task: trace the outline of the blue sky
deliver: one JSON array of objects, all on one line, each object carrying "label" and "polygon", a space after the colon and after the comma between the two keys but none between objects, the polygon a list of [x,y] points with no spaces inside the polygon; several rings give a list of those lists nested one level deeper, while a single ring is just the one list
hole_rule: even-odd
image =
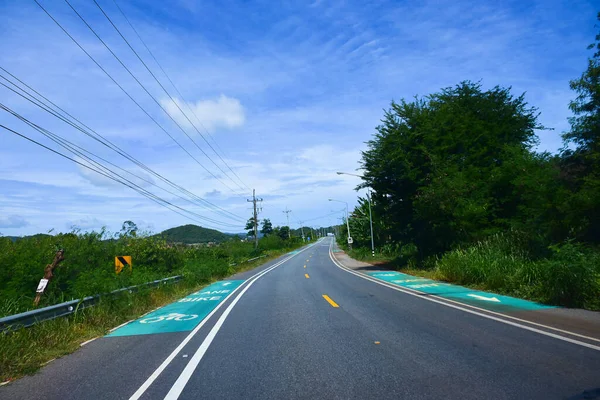
[{"label": "blue sky", "polygon": [[[567,82],[583,72],[589,52],[585,47],[594,39],[597,2],[589,1],[330,1],[117,1],[183,96],[179,98],[111,0],[97,0],[183,110],[186,101],[203,124],[190,115],[191,120],[248,188],[254,188],[263,200],[261,217],[284,225],[286,207],[290,209],[292,226],[311,218],[310,226],[332,225],[341,214],[315,219],[341,209],[342,204],[327,202],[329,197],[355,204],[357,177],[335,175],[336,171],[356,172],[361,153],[391,100],[427,94],[465,80],[481,80],[484,86],[511,86],[515,94],[526,92],[526,100],[541,110],[540,122],[555,130],[540,132],[539,150],[554,151],[561,147],[560,133],[568,129],[568,102],[573,96]],[[150,120],[55,24],[33,1],[1,1],[0,11],[0,65],[158,173],[212,203],[244,219],[251,215],[248,189],[232,191],[236,179],[170,100],[91,0],[71,0],[72,4],[172,117],[216,163],[210,161],[117,62],[64,1],[38,0],[153,118],[205,167],[201,167]],[[133,220],[144,229],[156,231],[192,222],[125,187],[0,129],[0,233],[9,236],[77,228],[118,230],[123,220]],[[234,232],[243,231],[243,223],[188,203],[159,188],[165,186],[127,160],[0,86],[0,102],[32,121],[160,187],[150,186],[135,178],[146,189],[175,204],[217,221],[202,225]],[[0,123],[54,148],[61,148],[1,109]]]}]

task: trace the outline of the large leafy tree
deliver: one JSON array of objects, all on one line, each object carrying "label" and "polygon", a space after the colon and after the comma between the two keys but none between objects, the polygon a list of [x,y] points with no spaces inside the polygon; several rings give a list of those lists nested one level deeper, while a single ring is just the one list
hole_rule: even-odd
[{"label": "large leafy tree", "polygon": [[246,224],[245,228],[247,231],[247,236],[255,237],[254,236],[254,229],[257,224],[257,222],[254,217],[250,217],[252,218],[249,218]]},{"label": "large leafy tree", "polygon": [[284,240],[288,240],[290,237],[290,228],[287,226],[280,226],[276,233],[280,238]]},{"label": "large leafy tree", "polygon": [[265,236],[267,236],[273,233],[273,227],[271,222],[270,219],[264,219],[262,222],[262,226],[260,232]]},{"label": "large leafy tree", "polygon": [[[569,119],[571,126],[571,130],[563,135],[564,139],[577,145],[579,151],[587,152],[589,157],[594,157],[597,163],[600,150],[600,30],[595,38],[595,42],[589,45],[587,48],[593,50],[593,54],[588,60],[586,69],[579,78],[570,81],[570,87],[578,96],[570,102],[569,107],[574,116]],[[600,11],[597,17],[600,23]]]},{"label": "large leafy tree", "polygon": [[[575,91],[576,97],[569,106],[574,115],[569,120],[572,129],[563,135],[566,144],[575,145],[574,149],[565,149],[561,165],[563,180],[574,193],[569,200],[568,222],[571,227],[573,236],[583,240],[596,242],[600,241],[600,30],[595,37],[595,42],[587,47],[594,52],[588,60],[586,69],[579,78],[570,81],[570,88]],[[597,18],[600,22],[600,12]]]},{"label": "large leafy tree", "polygon": [[526,154],[536,142],[535,130],[542,128],[537,122],[537,110],[527,105],[523,95],[514,97],[508,88],[496,87],[484,91],[480,84],[467,81],[425,97],[392,104],[363,155],[362,164],[366,171],[364,185],[374,189],[374,207],[376,214],[384,216],[386,220],[383,236],[390,241],[416,245],[422,257],[446,250],[455,244],[480,238],[508,226],[519,211],[513,197],[515,177],[521,172],[509,167],[515,158]]}]

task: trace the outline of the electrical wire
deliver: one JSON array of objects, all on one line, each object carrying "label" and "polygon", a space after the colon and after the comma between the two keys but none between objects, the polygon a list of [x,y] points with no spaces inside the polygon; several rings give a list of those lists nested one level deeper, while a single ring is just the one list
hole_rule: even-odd
[{"label": "electrical wire", "polygon": [[[83,167],[91,170],[112,180],[125,185],[137,191],[133,186],[130,186],[123,182],[90,166],[76,160],[39,142],[8,127],[0,123],[0,127],[41,147],[75,163]],[[172,209],[169,205],[175,206],[169,202],[165,200],[162,202],[150,196],[146,196],[145,194],[140,192],[142,194],[146,197],[158,204],[165,207],[170,210],[186,218],[194,221],[200,223],[204,223],[200,221],[190,217],[176,210]]]},{"label": "electrical wire", "polygon": [[[118,4],[116,0],[112,0],[123,17],[134,32],[138,38],[155,62],[175,90],[186,106],[189,111],[191,112],[210,138],[221,153],[225,157],[225,153],[218,143],[206,128],[197,115],[189,105],[189,104],[179,90],[170,77],[159,62],[136,29],[125,14],[121,8]],[[241,179],[237,174],[223,159],[219,153],[215,151],[219,157],[227,166],[230,170],[247,189],[251,190]]]},{"label": "electrical wire", "polygon": [[[197,143],[163,106],[149,91],[124,63],[116,54],[83,17],[72,5],[68,0],[64,0],[67,4],[75,13],[87,27],[122,66],[129,74],[152,99],[178,128],[181,130],[203,155],[209,159],[224,175],[234,183],[238,184],[230,178]],[[216,179],[219,179],[203,165],[201,166]],[[226,186],[231,190],[238,195],[232,188],[227,185]],[[134,54],[138,54],[134,50]],[[116,26],[112,26],[116,29]],[[159,85],[162,86],[159,81]],[[170,96],[167,91],[167,95]],[[121,33],[117,30],[119,34]]]},{"label": "electrical wire", "polygon": [[[36,0],[34,1],[53,21],[101,70],[126,94],[128,98],[134,102],[146,115],[190,157],[207,172],[222,184],[237,195],[241,196],[228,185],[220,179],[209,170],[195,157],[184,147],[153,117],[118,83],[94,57],[89,54],[85,49],[61,24]],[[124,68],[137,80],[125,66]],[[139,81],[138,82],[147,93],[147,91]],[[156,102],[156,99],[149,94],[153,99]],[[171,116],[165,111],[169,117]]]},{"label": "electrical wire", "polygon": [[[166,203],[182,211],[215,224],[225,226],[238,227],[239,225],[225,223],[201,215],[173,204],[159,197],[126,178],[94,160],[90,158],[77,149],[78,146],[67,140],[43,128],[17,113],[1,103],[0,108],[3,109],[42,134],[48,138],[74,154],[94,164],[97,168],[90,168],[137,191],[139,193],[147,197],[152,198],[160,202]],[[119,179],[114,179],[115,175]]]},{"label": "electrical wire", "polygon": [[[40,108],[68,124],[129,160],[154,176],[198,202],[194,203],[206,208],[222,216],[236,220],[243,221],[243,218],[224,209],[198,196],[169,180],[151,169],[127,153],[109,140],[104,137],[61,108],[27,84],[0,66],[0,70],[5,72],[59,110],[80,124],[80,126],[67,118],[58,111],[54,110],[48,105],[25,90],[20,86],[10,80],[1,74],[0,77],[27,95],[27,96],[0,82],[0,84],[34,104]],[[155,185],[163,190],[168,191],[157,185]],[[140,179],[144,179],[136,175]],[[168,192],[175,195],[173,192]]]},{"label": "electrical wire", "polygon": [[[177,102],[167,90],[160,81],[125,37],[108,15],[96,0],[93,0],[95,4],[131,50],[142,64],[173,103],[190,124],[210,148],[220,159],[223,164],[228,167],[231,172],[235,174],[229,165],[223,159],[187,115],[181,108]],[[245,188],[240,185],[227,175],[225,171],[207,155],[205,154],[209,159],[218,169],[241,189],[243,190],[247,189],[250,190],[238,176],[238,178]],[[203,124],[198,120],[203,128],[208,133]]]}]

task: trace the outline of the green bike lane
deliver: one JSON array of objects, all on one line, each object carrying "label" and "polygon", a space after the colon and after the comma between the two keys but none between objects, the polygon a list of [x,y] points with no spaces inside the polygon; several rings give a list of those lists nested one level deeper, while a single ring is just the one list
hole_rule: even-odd
[{"label": "green bike lane", "polygon": [[513,297],[488,292],[480,291],[461,286],[414,276],[394,271],[371,271],[365,273],[372,277],[400,287],[415,290],[421,292],[425,295],[432,295],[446,299],[452,300],[493,311],[500,312],[535,311],[540,310],[552,309],[557,307],[542,304]]},{"label": "green bike lane", "polygon": [[143,316],[136,320],[132,321],[110,333],[107,337],[113,337],[154,334],[172,332],[178,332],[191,331],[201,322],[222,302],[241,285],[246,281],[243,280],[227,280],[216,282],[175,302],[163,307]]}]

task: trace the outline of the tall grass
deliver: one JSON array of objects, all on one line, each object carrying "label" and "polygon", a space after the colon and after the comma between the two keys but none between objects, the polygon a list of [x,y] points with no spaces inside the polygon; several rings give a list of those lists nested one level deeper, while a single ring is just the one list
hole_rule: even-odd
[{"label": "tall grass", "polygon": [[518,234],[510,234],[498,234],[468,247],[458,248],[446,253],[435,262],[435,267],[443,279],[461,284],[481,285],[487,289],[494,290],[553,304],[571,307],[582,307],[590,309],[600,309],[600,251],[569,242],[549,247],[547,256],[534,258],[526,240]]},{"label": "tall grass", "polygon": [[[250,243],[230,242],[211,248],[173,247],[159,240],[151,238],[139,238],[108,242],[104,241],[101,236],[91,237],[87,234],[62,237],[45,238],[41,240],[21,241],[11,244],[1,243],[0,252],[9,251],[14,255],[31,255],[33,259],[10,264],[11,258],[0,255],[0,264],[5,281],[0,288],[0,313],[7,315],[19,312],[31,307],[32,294],[14,295],[19,292],[34,292],[37,282],[42,274],[43,266],[50,261],[57,241],[66,249],[66,260],[57,270],[50,295],[43,298],[45,303],[67,300],[85,293],[96,294],[117,287],[176,274],[184,274],[184,279],[178,283],[145,289],[131,294],[126,292],[115,296],[104,297],[93,307],[81,310],[70,316],[40,323],[33,326],[8,333],[0,333],[0,382],[34,372],[46,362],[77,350],[82,342],[106,334],[108,330],[155,308],[164,305],[198,290],[210,282],[253,267],[265,262],[265,258],[251,262],[244,262],[258,253]],[[258,252],[272,258],[303,245],[300,240],[268,240]],[[114,256],[117,251],[121,255],[132,255],[134,267],[131,275],[114,275]],[[44,252],[50,258],[36,257],[35,251]],[[78,264],[89,249],[87,263]],[[56,287],[69,290],[61,294]],[[93,286],[89,280],[99,280]],[[78,263],[69,258],[70,254]]]},{"label": "tall grass", "polygon": [[[297,240],[283,240],[277,237],[261,238],[259,250],[255,250],[252,243],[232,241],[213,247],[190,247],[183,245],[173,245],[158,237],[121,237],[115,240],[112,235],[102,231],[81,234],[71,233],[22,239],[15,242],[0,236],[0,317],[31,309],[36,287],[43,274],[45,265],[50,263],[57,249],[65,249],[65,259],[56,270],[42,298],[40,307],[92,295],[108,292],[118,288],[134,285],[170,276],[183,274],[186,279],[199,284],[229,275],[235,271],[228,265],[237,264],[265,252],[289,249],[300,244]],[[115,274],[114,257],[124,255],[132,256],[133,271],[124,270],[119,275]]]}]

